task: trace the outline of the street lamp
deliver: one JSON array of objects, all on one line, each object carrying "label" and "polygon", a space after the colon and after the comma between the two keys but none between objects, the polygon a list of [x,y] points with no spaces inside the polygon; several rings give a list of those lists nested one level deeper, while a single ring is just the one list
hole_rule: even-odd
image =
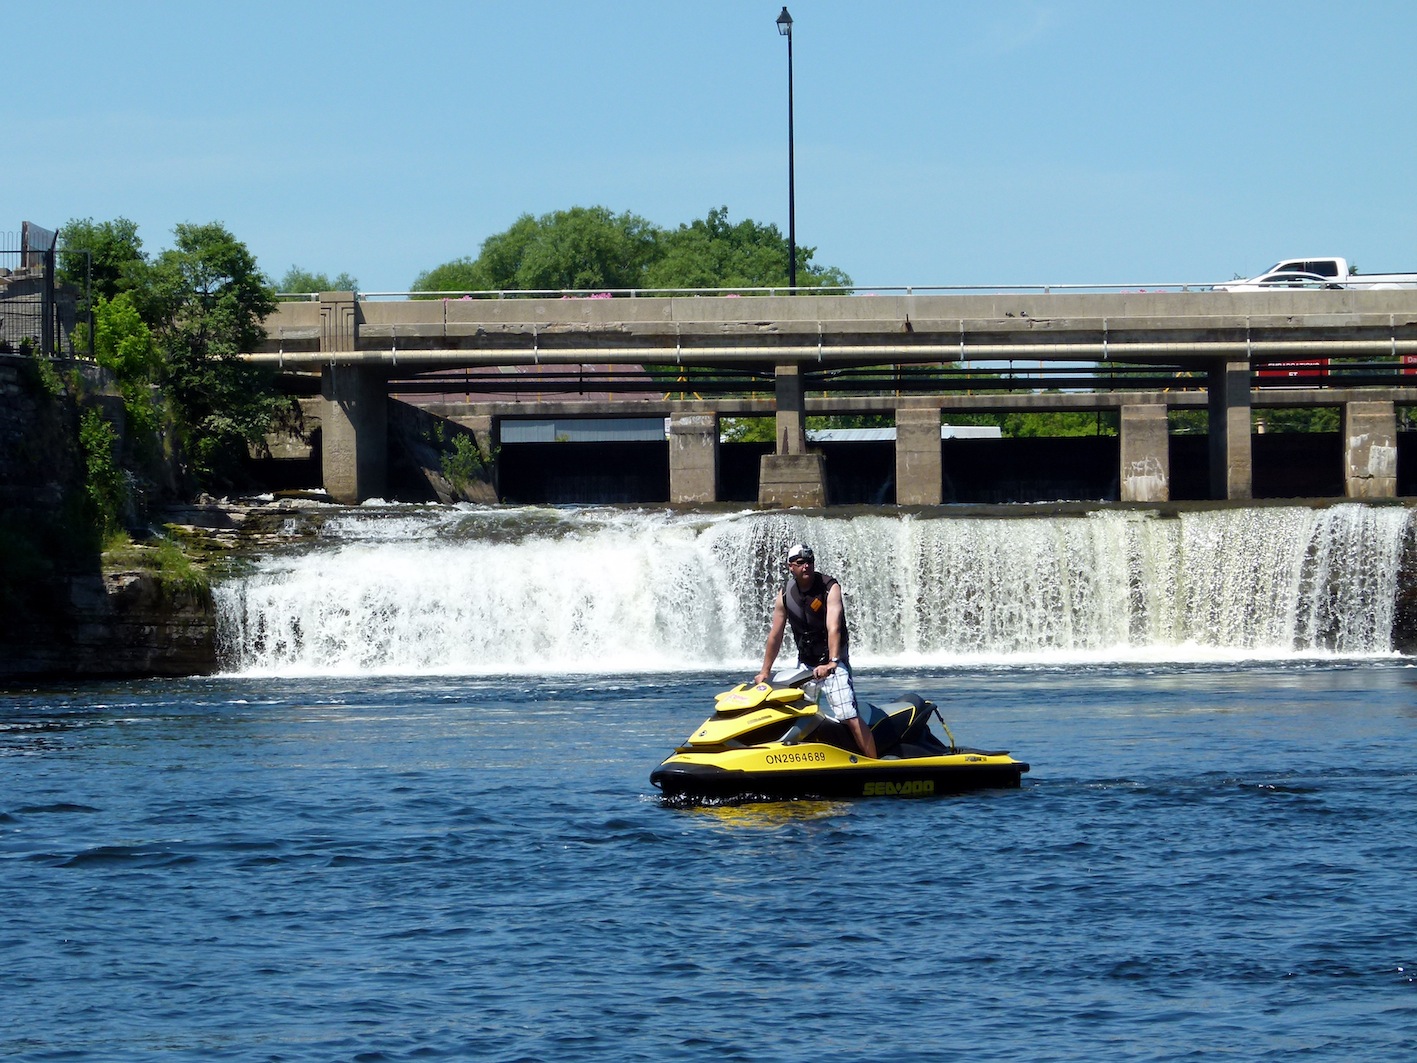
[{"label": "street lamp", "polygon": [[792,19],[785,5],[776,20],[779,33],[787,38],[788,52],[788,138],[789,190],[789,266],[788,275],[791,294],[795,294],[796,284],[795,201],[795,173],[793,123],[793,100]]}]

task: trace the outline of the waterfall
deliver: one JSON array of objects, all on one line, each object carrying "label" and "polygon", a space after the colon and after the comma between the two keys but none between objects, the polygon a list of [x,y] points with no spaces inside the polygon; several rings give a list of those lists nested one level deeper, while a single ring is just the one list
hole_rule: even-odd
[{"label": "waterfall", "polygon": [[1391,652],[1398,573],[1410,514],[1403,508],[1345,504],[1319,509],[1296,506],[1171,512],[1104,510],[1069,516],[984,517],[905,514],[808,515],[790,512],[693,515],[654,511],[457,508],[403,511],[354,511],[326,522],[314,547],[275,552],[216,588],[223,659],[228,669],[267,673],[551,673],[673,671],[757,665],[774,594],[784,576],[783,551],[794,541],[814,545],[819,569],[843,581],[856,664],[941,665],[969,661],[1048,659],[1179,659]]}]

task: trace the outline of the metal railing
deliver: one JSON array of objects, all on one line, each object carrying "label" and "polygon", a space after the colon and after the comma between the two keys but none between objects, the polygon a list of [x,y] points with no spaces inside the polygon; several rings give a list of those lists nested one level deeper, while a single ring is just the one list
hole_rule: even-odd
[{"label": "metal railing", "polygon": [[[56,284],[56,261],[64,253],[52,244],[54,234],[37,228],[20,233],[0,232],[0,352],[11,353],[23,352],[56,356],[92,355],[92,350],[75,350],[76,326],[88,316],[80,312],[80,301],[87,303],[87,295]],[[42,233],[50,241],[47,246],[36,246],[34,232]],[[93,331],[89,327],[87,334],[91,345]]]},{"label": "metal railing", "polygon": [[[790,288],[786,286],[758,287],[470,290],[358,292],[357,297],[363,300],[457,300],[654,298],[677,297],[729,297],[849,295],[859,296],[949,294],[1086,294],[1112,293],[1129,294],[1178,293],[1208,291],[1226,281],[1125,284],[1067,283],[991,285],[857,285]],[[321,293],[282,292],[276,297],[286,301],[317,301]]]}]

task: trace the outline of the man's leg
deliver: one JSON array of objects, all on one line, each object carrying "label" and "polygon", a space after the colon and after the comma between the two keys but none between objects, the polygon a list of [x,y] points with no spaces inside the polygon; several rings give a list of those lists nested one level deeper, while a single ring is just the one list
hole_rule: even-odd
[{"label": "man's leg", "polygon": [[877,760],[877,752],[873,734],[858,715],[844,721],[852,733],[858,746],[866,757]]},{"label": "man's leg", "polygon": [[864,755],[872,759],[877,758],[874,736],[857,712],[857,704],[849,669],[841,667],[823,682],[823,696],[828,704],[828,715],[846,725],[851,732],[858,747]]}]

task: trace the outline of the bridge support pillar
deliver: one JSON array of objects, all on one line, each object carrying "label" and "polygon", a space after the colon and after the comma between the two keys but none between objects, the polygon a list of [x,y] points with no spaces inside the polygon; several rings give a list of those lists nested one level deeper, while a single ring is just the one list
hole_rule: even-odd
[{"label": "bridge support pillar", "polygon": [[1169,444],[1167,410],[1165,404],[1123,405],[1120,412],[1120,499],[1124,502],[1169,502]]},{"label": "bridge support pillar", "polygon": [[322,292],[319,299],[321,352],[333,356],[321,371],[321,387],[324,404],[322,423],[322,480],[329,496],[342,504],[354,504],[385,494],[387,485],[388,419],[385,381],[377,371],[334,364],[334,355],[357,350],[359,309],[354,292]]},{"label": "bridge support pillar", "polygon": [[672,413],[669,422],[669,467],[670,501],[675,503],[717,502],[719,424],[717,413]]},{"label": "bridge support pillar", "polygon": [[1211,498],[1219,500],[1250,500],[1253,496],[1251,433],[1250,370],[1249,361],[1222,361],[1212,366],[1208,373],[1208,392],[1210,479]]},{"label": "bridge support pillar", "polygon": [[802,455],[807,453],[805,429],[806,409],[805,390],[800,367],[795,364],[777,365],[775,372],[775,450],[777,455]]},{"label": "bridge support pillar", "polygon": [[322,426],[322,475],[326,492],[338,503],[353,504],[384,495],[387,487],[388,425],[386,383],[381,374],[366,368],[330,365],[322,369],[322,392],[325,408]]},{"label": "bridge support pillar", "polygon": [[759,475],[759,503],[767,505],[807,507],[823,507],[826,503],[824,458],[820,453],[807,452],[805,429],[806,406],[804,386],[800,367],[795,364],[781,364],[776,367],[775,453],[762,456]]},{"label": "bridge support pillar", "polygon": [[896,499],[897,505],[939,505],[943,498],[943,473],[941,439],[941,410],[936,407],[901,407],[896,410],[896,436],[895,455]]},{"label": "bridge support pillar", "polygon": [[1342,434],[1344,441],[1345,497],[1360,499],[1380,499],[1396,497],[1397,491],[1396,417],[1394,404],[1389,401],[1348,401],[1342,406]]}]

